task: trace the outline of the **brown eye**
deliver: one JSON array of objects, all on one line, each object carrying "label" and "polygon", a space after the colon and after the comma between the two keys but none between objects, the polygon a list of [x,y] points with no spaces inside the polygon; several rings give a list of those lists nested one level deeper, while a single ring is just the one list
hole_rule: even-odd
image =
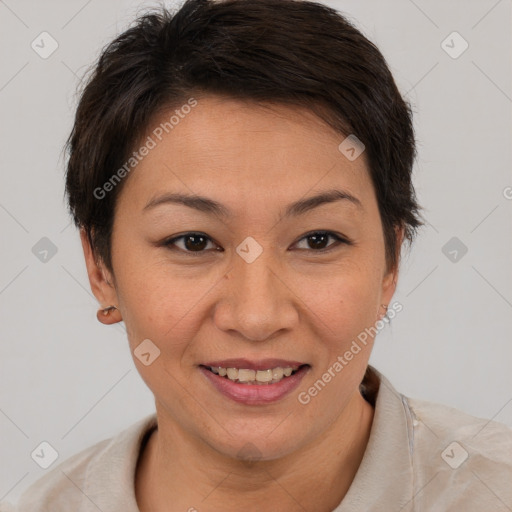
[{"label": "brown eye", "polygon": [[[310,233],[303,237],[299,242],[306,241],[307,247],[303,248],[306,250],[311,250],[315,252],[320,252],[330,250],[333,246],[335,247],[343,243],[348,245],[350,242],[334,233],[329,231],[318,231],[316,232]],[[329,239],[333,239],[335,243],[328,244]]]},{"label": "brown eye", "polygon": [[196,251],[200,251],[204,249],[207,245],[207,238],[201,235],[188,235],[184,237],[184,244],[187,250]]},{"label": "brown eye", "polygon": [[[214,245],[210,238],[204,234],[191,232],[174,238],[165,242],[164,245],[172,249],[177,248],[183,252],[194,253],[201,253],[206,251],[204,250],[208,247],[208,243]],[[179,241],[181,244],[181,248],[178,244]]]}]

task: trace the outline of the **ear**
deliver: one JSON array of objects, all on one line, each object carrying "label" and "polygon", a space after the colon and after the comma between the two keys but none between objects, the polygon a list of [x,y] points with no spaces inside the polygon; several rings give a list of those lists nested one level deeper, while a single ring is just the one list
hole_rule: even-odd
[{"label": "ear", "polygon": [[80,230],[80,236],[89,280],[91,289],[94,295],[100,304],[101,308],[98,312],[97,317],[100,322],[108,325],[122,321],[120,310],[116,309],[106,314],[103,313],[103,309],[113,305],[118,307],[118,299],[112,274],[108,271],[100,260],[96,258],[85,231],[82,227]]},{"label": "ear", "polygon": [[[399,265],[401,249],[404,238],[404,227],[395,228],[396,240],[396,255],[395,259],[396,263],[393,267],[386,267],[386,270],[382,280],[381,295],[381,304],[385,305],[389,305],[395,292],[397,284],[399,272]],[[383,307],[379,307],[378,318],[382,318],[386,312]]]}]

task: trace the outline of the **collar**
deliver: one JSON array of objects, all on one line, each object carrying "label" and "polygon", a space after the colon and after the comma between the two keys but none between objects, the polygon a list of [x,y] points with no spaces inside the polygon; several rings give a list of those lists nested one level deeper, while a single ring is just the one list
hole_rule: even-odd
[{"label": "collar", "polygon": [[157,426],[157,420],[156,413],[153,413],[128,428],[113,438],[105,448],[95,456],[88,466],[83,491],[87,498],[79,510],[81,512],[99,509],[103,512],[139,512],[135,494],[135,473],[140,452],[150,434]]},{"label": "collar", "polygon": [[413,419],[405,397],[396,391],[389,381],[373,367],[368,366],[363,385],[367,400],[375,403],[375,411],[368,444],[359,468],[353,481],[341,504],[333,512],[381,511],[383,503],[392,503],[396,506],[395,510],[405,512],[412,506],[413,492],[413,467],[412,460],[413,438]]}]

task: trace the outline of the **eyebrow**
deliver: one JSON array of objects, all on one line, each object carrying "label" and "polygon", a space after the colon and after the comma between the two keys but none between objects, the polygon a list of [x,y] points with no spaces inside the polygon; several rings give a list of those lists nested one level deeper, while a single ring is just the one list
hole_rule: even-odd
[{"label": "eyebrow", "polygon": [[[204,213],[212,214],[218,217],[227,218],[232,216],[231,212],[227,207],[216,201],[210,198],[198,195],[191,195],[179,193],[167,193],[149,200],[143,209],[143,213],[160,205],[169,204],[180,204]],[[347,201],[362,209],[362,205],[359,199],[346,191],[337,189],[332,189],[320,193],[316,195],[301,199],[287,206],[283,218],[293,217],[302,215],[322,205],[332,203],[338,201]]]}]

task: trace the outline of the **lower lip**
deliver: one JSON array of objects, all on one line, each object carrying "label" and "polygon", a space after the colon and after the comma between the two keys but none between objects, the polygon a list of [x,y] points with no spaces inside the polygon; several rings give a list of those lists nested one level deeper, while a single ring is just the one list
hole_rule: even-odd
[{"label": "lower lip", "polygon": [[297,388],[310,367],[306,366],[301,367],[297,372],[290,376],[284,378],[277,383],[271,384],[243,384],[237,383],[213,373],[205,367],[200,366],[200,369],[205,376],[215,387],[220,392],[225,396],[237,402],[249,405],[262,405],[278,401],[290,393]]}]

